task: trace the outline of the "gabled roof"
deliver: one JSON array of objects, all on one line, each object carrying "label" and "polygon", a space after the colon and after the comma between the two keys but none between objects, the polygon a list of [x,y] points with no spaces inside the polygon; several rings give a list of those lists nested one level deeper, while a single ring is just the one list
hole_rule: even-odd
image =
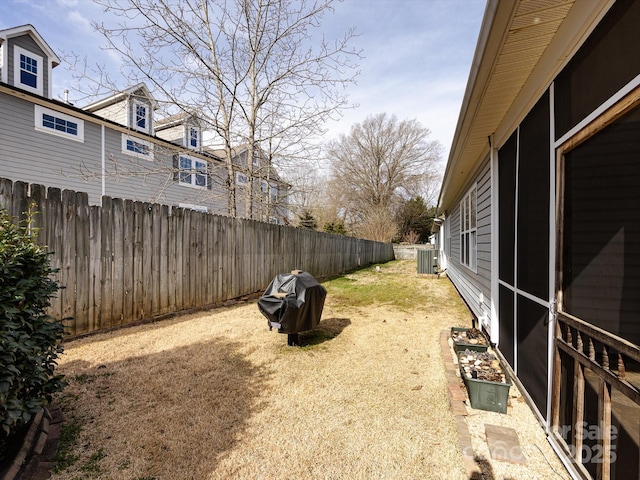
[{"label": "gabled roof", "polygon": [[182,113],[175,114],[156,121],[154,126],[156,131],[164,129],[173,127],[177,125],[181,125],[189,123],[193,124],[197,124],[198,126],[202,126],[202,121],[198,115],[192,113],[184,112],[180,112]]},{"label": "gabled roof", "polygon": [[493,135],[495,145],[499,146],[506,140],[540,96],[545,91],[564,65],[610,7],[614,1],[550,0],[514,0],[510,1],[488,0],[452,145],[438,202],[439,211],[443,212],[449,209],[470,177],[489,154],[489,140]]},{"label": "gabled roof", "polygon": [[153,108],[156,108],[157,102],[151,94],[145,84],[142,82],[138,84],[121,91],[85,106],[83,109],[87,111],[93,112],[109,106],[122,101],[128,97],[135,96],[150,99]]},{"label": "gabled roof", "polygon": [[[234,159],[248,150],[249,146],[248,144],[242,144],[231,148],[232,155]],[[226,153],[224,149],[215,149],[208,147],[204,147],[204,151],[221,159],[225,159]],[[270,180],[277,182],[284,183],[280,176],[273,165],[270,165],[269,174]],[[264,177],[264,174],[261,176]]]},{"label": "gabled roof", "polygon": [[0,44],[10,38],[20,36],[25,34],[29,34],[40,48],[52,62],[52,66],[55,67],[61,63],[60,59],[43,38],[42,38],[33,25],[29,24],[24,25],[7,29],[0,30]]}]

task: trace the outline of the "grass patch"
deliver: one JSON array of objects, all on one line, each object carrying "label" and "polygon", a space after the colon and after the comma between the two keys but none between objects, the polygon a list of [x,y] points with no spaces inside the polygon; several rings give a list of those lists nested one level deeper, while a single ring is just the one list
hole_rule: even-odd
[{"label": "grass patch", "polygon": [[[453,417],[448,414],[449,402],[438,340],[441,331],[459,322],[458,309],[465,308],[449,281],[417,279],[415,262],[391,262],[336,278],[326,283],[329,292],[321,322],[315,330],[301,333],[301,348],[286,348],[286,336],[269,331],[254,302],[83,338],[68,344],[59,370],[71,379],[67,393],[80,396],[77,401],[62,404],[68,419],[81,418],[83,430],[70,453],[80,455],[75,464],[50,480],[98,479],[110,480],[287,478],[437,478],[440,471],[452,472],[449,478],[462,478],[460,449]],[[455,311],[442,307],[449,295],[459,299]],[[273,444],[284,446],[288,458],[273,454]],[[98,378],[108,371],[113,373],[113,379]],[[430,297],[433,306],[425,307]]]},{"label": "grass patch", "polygon": [[79,456],[71,453],[82,430],[82,427],[78,419],[73,419],[70,423],[61,425],[60,439],[57,452],[54,458],[55,466],[53,470],[56,473],[62,472],[77,462]]},{"label": "grass patch", "polygon": [[106,457],[106,455],[103,451],[103,449],[99,449],[98,451],[91,455],[88,461],[82,466],[81,471],[89,473],[100,473],[101,471],[99,465],[99,461]]},{"label": "grass patch", "polygon": [[72,377],[73,381],[81,385],[92,383],[96,381],[100,377],[108,377],[114,375],[110,371],[105,373],[97,374],[93,374],[85,373],[79,374]]},{"label": "grass patch", "polygon": [[[432,290],[433,285],[429,285],[429,281],[417,282],[407,277],[406,270],[399,269],[399,261],[392,261],[379,267],[379,271],[375,266],[359,271],[353,275],[349,274],[323,283],[329,295],[340,304],[347,306],[370,306],[376,304],[388,304],[403,310],[415,309],[417,305],[431,305],[434,301]],[[441,280],[429,280],[435,282]]]}]

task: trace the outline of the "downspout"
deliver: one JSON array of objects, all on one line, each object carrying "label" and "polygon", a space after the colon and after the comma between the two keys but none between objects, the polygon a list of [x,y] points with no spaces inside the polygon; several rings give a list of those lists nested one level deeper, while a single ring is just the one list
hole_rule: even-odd
[{"label": "downspout", "polygon": [[106,194],[106,157],[105,134],[105,127],[103,123],[101,126],[101,197],[104,197]]},{"label": "downspout", "polygon": [[499,291],[499,273],[498,269],[499,261],[499,202],[498,153],[495,144],[494,134],[489,136],[490,152],[491,203],[491,286],[490,313],[491,317],[490,326],[490,340],[492,344],[499,345],[499,309],[498,305]]}]

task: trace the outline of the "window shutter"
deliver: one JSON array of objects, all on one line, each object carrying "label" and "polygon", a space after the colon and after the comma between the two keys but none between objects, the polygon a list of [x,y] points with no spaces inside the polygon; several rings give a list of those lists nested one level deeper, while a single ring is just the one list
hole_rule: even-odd
[{"label": "window shutter", "polygon": [[212,168],[211,169],[211,165],[208,161],[207,163],[207,189],[209,190],[213,190],[213,180],[211,172]]}]

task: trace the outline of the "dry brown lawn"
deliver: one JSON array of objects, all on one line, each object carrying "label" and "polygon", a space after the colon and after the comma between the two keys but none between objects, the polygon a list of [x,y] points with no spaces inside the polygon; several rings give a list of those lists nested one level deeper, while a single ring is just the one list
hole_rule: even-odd
[{"label": "dry brown lawn", "polygon": [[320,328],[303,336],[303,348],[287,347],[286,336],[269,330],[254,301],[67,342],[59,368],[71,384],[56,401],[62,407],[66,422],[81,431],[65,455],[70,467],[52,476],[53,480],[90,478],[143,480],[186,479],[465,479],[454,418],[448,405],[447,386],[439,342],[439,332],[454,325],[469,326],[471,317],[449,280],[416,278],[414,262],[393,262],[381,266],[381,273],[371,267],[325,284],[328,294]]}]

